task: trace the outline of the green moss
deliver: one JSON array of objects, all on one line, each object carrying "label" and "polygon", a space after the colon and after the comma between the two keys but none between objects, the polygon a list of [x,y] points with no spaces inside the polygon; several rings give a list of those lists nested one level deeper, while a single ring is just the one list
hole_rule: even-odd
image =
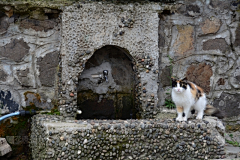
[{"label": "green moss", "polygon": [[52,108],[50,112],[45,111],[47,112],[42,112],[41,114],[55,115],[60,115],[60,111],[58,110],[58,106],[54,106],[54,108]]},{"label": "green moss", "polygon": [[239,147],[240,147],[240,143],[236,141],[234,141],[226,140],[226,142],[234,146]]}]

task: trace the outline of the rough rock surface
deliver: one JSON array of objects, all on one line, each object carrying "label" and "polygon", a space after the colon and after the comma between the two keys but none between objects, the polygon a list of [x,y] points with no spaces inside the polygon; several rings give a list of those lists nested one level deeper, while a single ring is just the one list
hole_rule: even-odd
[{"label": "rough rock surface", "polygon": [[29,77],[28,76],[29,72],[29,68],[27,68],[27,69],[19,71],[17,73],[18,78],[22,86],[27,87],[32,86],[30,82],[29,81]]},{"label": "rough rock surface", "polygon": [[203,33],[206,34],[216,33],[220,28],[221,24],[221,21],[218,19],[214,17],[210,17],[212,18],[210,20],[209,18],[205,20],[201,28]]},{"label": "rough rock surface", "polygon": [[3,47],[0,47],[0,57],[4,57],[14,61],[17,62],[18,62],[22,61],[23,57],[29,53],[29,50],[30,48],[26,42],[25,43],[23,39],[13,39],[10,43]]},{"label": "rough rock surface", "polygon": [[37,60],[37,64],[39,67],[39,71],[40,73],[39,78],[41,82],[42,85],[45,86],[51,87],[54,86],[55,82],[55,80],[54,82],[56,76],[58,63],[58,52],[52,52],[47,54],[43,57],[38,58]]},{"label": "rough rock surface", "polygon": [[0,70],[0,81],[6,81],[6,79],[8,75],[2,70]]},{"label": "rough rock surface", "polygon": [[235,47],[240,46],[240,26],[239,24],[235,32],[236,34],[236,38],[234,44]]},{"label": "rough rock surface", "polygon": [[[224,145],[225,141],[222,136],[224,133],[225,129],[221,121],[215,118],[207,117],[202,121],[193,120],[181,123],[175,122],[170,119],[162,120],[158,119],[148,120],[63,120],[64,118],[60,116],[41,115],[37,115],[32,118],[31,135],[31,142],[33,159],[43,158],[54,159],[63,159],[71,157],[73,159],[154,159],[158,160],[170,158],[183,159],[217,159],[225,157]],[[202,152],[202,150],[207,151],[209,152]]]},{"label": "rough rock surface", "polygon": [[195,65],[191,65],[188,69],[186,73],[186,76],[187,80],[191,81],[198,85],[202,87],[206,93],[209,93],[210,91],[210,77],[211,77],[213,73],[212,68],[211,66],[204,63],[200,63],[202,64]]},{"label": "rough rock surface", "polygon": [[5,16],[2,17],[0,14],[0,34],[6,32],[9,26],[8,20],[9,19]]},{"label": "rough rock surface", "polygon": [[194,48],[193,44],[194,42],[193,35],[194,27],[190,25],[183,26],[179,26],[178,24],[177,28],[178,32],[178,36],[176,41],[173,45],[174,49],[175,47],[175,52],[177,53],[176,57],[181,56],[179,57],[185,56],[191,54],[192,54],[192,52]]},{"label": "rough rock surface", "polygon": [[21,20],[20,27],[20,28],[27,29],[31,28],[35,30],[36,31],[43,31],[47,32],[48,30],[53,29],[56,25],[57,23],[53,21],[49,20],[39,21],[41,20],[30,19],[26,19],[22,21]]},{"label": "rough rock surface", "polygon": [[[135,104],[139,106],[139,111],[141,111],[141,117],[153,117],[153,111],[158,110],[157,105],[157,86],[158,60],[159,55],[158,50],[158,21],[159,23],[158,13],[159,12],[152,8],[156,7],[150,3],[149,4],[136,6],[129,3],[116,5],[114,3],[110,3],[107,5],[103,5],[99,3],[87,3],[81,5],[84,9],[78,7],[74,5],[65,8],[62,17],[62,37],[62,49],[61,53],[62,57],[62,86],[65,90],[59,93],[64,100],[69,100],[71,101],[70,105],[62,105],[60,108],[62,112],[65,116],[74,116],[77,107],[76,102],[77,94],[75,90],[77,86],[75,82],[78,77],[83,71],[90,57],[94,54],[96,50],[100,49],[107,45],[112,45],[120,48],[129,54],[133,61],[132,63],[137,77],[135,90],[137,97],[135,97]],[[77,65],[72,63],[78,60]],[[144,84],[146,86],[139,86],[140,83]],[[74,16],[78,14],[78,18]],[[142,112],[144,108],[145,112]]]},{"label": "rough rock surface", "polygon": [[171,69],[172,71],[171,67],[165,67],[163,70],[162,68],[162,72],[160,76],[160,80],[162,85],[162,87],[170,86],[171,84]]},{"label": "rough rock surface", "polygon": [[225,40],[226,39],[220,38],[216,38],[218,39],[213,39],[207,40],[207,41],[203,43],[203,50],[220,50],[222,52],[226,52],[228,46]]},{"label": "rough rock surface", "polygon": [[218,108],[223,112],[226,117],[237,116],[240,114],[239,105],[240,94],[239,93],[235,94],[224,93],[224,91],[219,98],[215,99],[213,105]]}]

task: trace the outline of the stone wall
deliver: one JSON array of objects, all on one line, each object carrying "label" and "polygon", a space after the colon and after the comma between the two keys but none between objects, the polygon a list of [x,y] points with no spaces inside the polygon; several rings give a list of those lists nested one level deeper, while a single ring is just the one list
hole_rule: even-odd
[{"label": "stone wall", "polygon": [[220,121],[214,118],[207,117],[201,122],[194,120],[187,123],[179,123],[172,120],[161,120],[157,119],[153,120],[73,120],[67,120],[61,116],[37,115],[32,118],[31,139],[31,146],[33,159],[58,159],[56,160],[65,159],[82,159],[80,160],[90,159],[160,159],[158,160],[171,158],[174,159],[220,159],[225,157],[224,147],[225,141],[223,137],[222,137],[225,131],[224,127]]},{"label": "stone wall", "polygon": [[[139,111],[142,117],[152,117],[154,109],[157,109],[157,81],[158,59],[158,23],[159,19],[157,9],[161,6],[145,3],[144,5],[138,4],[121,4],[117,5],[109,2],[105,4],[92,2],[94,3],[77,4],[67,7],[63,10],[62,23],[62,37],[63,37],[61,50],[62,66],[62,80],[62,92],[60,93],[61,103],[60,111],[65,116],[74,116],[77,109],[77,94],[76,89],[79,76],[84,69],[87,61],[94,53],[96,50],[108,45],[113,45],[121,48],[127,51],[131,57],[138,79],[136,83],[136,94],[135,101],[136,105],[140,107]],[[143,63],[143,61],[147,62],[147,59],[151,60],[151,67],[147,67],[148,65]],[[151,109],[147,108],[146,105],[151,102]],[[68,100],[71,104],[66,104],[62,102]]]},{"label": "stone wall", "polygon": [[[224,112],[225,116],[229,117],[239,115],[239,96],[240,90],[239,86],[240,82],[239,77],[239,66],[240,66],[238,37],[239,31],[239,2],[233,1],[223,1],[212,0],[208,1],[186,1],[182,4],[178,3],[174,5],[177,9],[173,10],[169,9],[160,13],[159,32],[160,65],[159,74],[160,83],[159,90],[159,104],[163,106],[170,84],[170,75],[180,78],[187,78],[203,88],[207,94],[207,97],[210,103]],[[172,71],[169,69],[172,67]]]},{"label": "stone wall", "polygon": [[59,61],[59,55],[61,43],[60,33],[61,23],[61,19],[59,18],[60,10],[41,7],[37,8],[27,4],[23,7],[21,3],[9,3],[1,1],[0,4],[0,77],[0,114],[4,114],[14,112],[18,110],[23,109],[27,106],[37,107],[39,109],[51,109],[57,101],[57,76]]},{"label": "stone wall", "polygon": [[204,89],[211,104],[225,112],[226,117],[239,115],[238,101],[240,84],[239,79],[240,74],[239,69],[240,64],[239,53],[239,2],[235,0],[228,1],[216,0],[203,1],[199,0],[179,1],[170,3],[134,1],[101,1],[79,2],[67,1],[57,3],[51,2],[29,2],[21,1],[17,3],[1,1],[0,6],[0,33],[0,65],[1,113],[4,114],[18,110],[23,106],[33,105],[42,109],[50,109],[59,102],[59,108],[62,116],[74,118],[77,110],[77,90],[79,78],[84,69],[85,65],[95,52],[105,46],[110,45],[118,47],[125,51],[131,57],[134,71],[137,78],[135,82],[135,102],[141,118],[154,118],[157,113],[164,108],[165,99],[169,97],[167,93],[171,87],[170,76],[174,76],[178,78],[185,78],[196,83]]}]

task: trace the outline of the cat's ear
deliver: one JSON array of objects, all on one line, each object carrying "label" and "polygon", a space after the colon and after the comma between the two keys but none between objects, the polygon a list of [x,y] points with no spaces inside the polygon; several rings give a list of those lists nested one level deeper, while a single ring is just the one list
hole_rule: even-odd
[{"label": "cat's ear", "polygon": [[185,78],[181,79],[181,81],[187,83],[188,81],[186,76]]},{"label": "cat's ear", "polygon": [[172,77],[171,78],[172,81],[176,81],[176,78]]}]

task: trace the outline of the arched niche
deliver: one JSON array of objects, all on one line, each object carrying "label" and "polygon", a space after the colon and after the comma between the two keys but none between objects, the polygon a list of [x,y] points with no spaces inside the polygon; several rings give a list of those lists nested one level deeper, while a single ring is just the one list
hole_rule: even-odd
[{"label": "arched niche", "polygon": [[[127,119],[136,118],[135,101],[134,103],[135,87],[135,74],[133,70],[133,62],[132,58],[128,53],[128,51],[120,47],[111,45],[107,45],[95,51],[92,57],[86,62],[84,70],[78,78],[77,93],[77,102],[78,110],[82,110],[82,114],[77,115],[77,119]],[[103,72],[104,70],[108,72],[107,78],[105,77]]]}]

